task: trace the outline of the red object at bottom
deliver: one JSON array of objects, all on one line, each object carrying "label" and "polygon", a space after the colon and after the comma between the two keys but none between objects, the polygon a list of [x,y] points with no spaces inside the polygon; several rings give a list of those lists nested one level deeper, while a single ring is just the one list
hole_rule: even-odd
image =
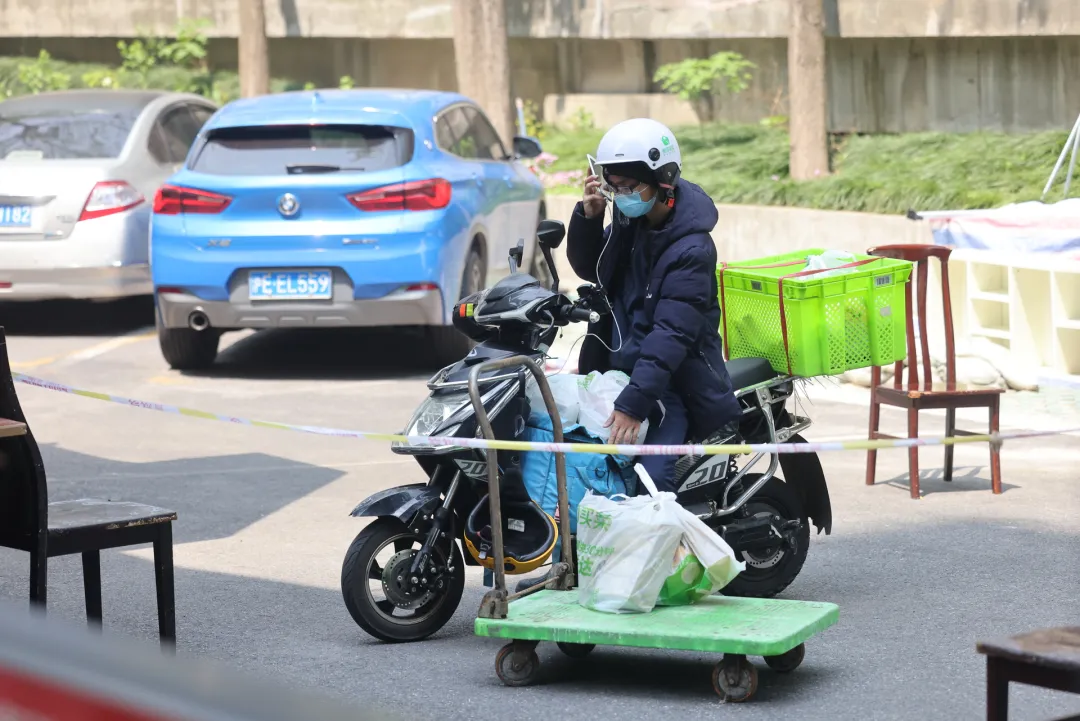
[{"label": "red object at bottom", "polygon": [[129,706],[31,676],[5,669],[0,669],[0,717],[8,721],[167,721],[178,721],[174,718],[153,714],[134,709]]}]

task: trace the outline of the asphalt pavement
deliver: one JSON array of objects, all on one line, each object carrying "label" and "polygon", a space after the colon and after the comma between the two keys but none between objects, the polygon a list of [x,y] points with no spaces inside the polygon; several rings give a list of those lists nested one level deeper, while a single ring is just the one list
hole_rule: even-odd
[{"label": "asphalt pavement", "polygon": [[[709,686],[714,657],[705,654],[601,648],[577,662],[542,644],[543,681],[536,687],[508,689],[496,679],[493,661],[501,642],[472,636],[472,619],[483,590],[480,572],[470,568],[464,602],[449,626],[426,642],[399,646],[376,643],[353,624],[341,600],[338,574],[346,547],[365,522],[347,515],[358,501],[380,488],[424,480],[417,465],[377,443],[306,435],[160,414],[19,385],[20,397],[45,459],[51,501],[90,496],[133,500],[174,508],[178,653],[218,658],[250,672],[334,694],[359,705],[380,707],[408,719],[470,719],[495,715],[524,719],[953,719],[983,719],[985,666],[975,641],[1049,626],[1077,624],[1080,614],[1080,437],[1060,436],[1007,443],[1003,449],[1004,495],[990,494],[985,446],[959,446],[957,480],[941,481],[941,449],[923,449],[923,499],[908,498],[904,450],[880,453],[878,486],[864,486],[864,453],[829,453],[822,457],[834,504],[834,534],[813,536],[806,568],[782,597],[836,602],[840,607],[840,623],[808,642],[805,664],[793,674],[780,677],[761,664],[758,696],[748,704],[722,706]],[[211,373],[182,374],[167,369],[154,339],[149,306],[140,301],[115,304],[0,305],[15,370],[88,389],[246,417],[353,429],[398,431],[424,396],[428,368],[419,339],[406,333],[274,331],[229,335],[218,365]],[[149,547],[102,554],[105,632],[155,641],[157,616]],[[811,440],[864,437],[867,412],[864,391],[825,383],[807,387]],[[76,620],[83,617],[81,571],[77,556],[50,560],[49,612]],[[1080,713],[1078,697],[1014,685],[1010,717],[1019,721]],[[28,556],[0,549],[0,598],[23,601],[28,589]],[[1009,428],[1051,427],[1068,419],[1007,412],[1003,424]],[[902,430],[902,416],[886,410],[885,429]]]}]

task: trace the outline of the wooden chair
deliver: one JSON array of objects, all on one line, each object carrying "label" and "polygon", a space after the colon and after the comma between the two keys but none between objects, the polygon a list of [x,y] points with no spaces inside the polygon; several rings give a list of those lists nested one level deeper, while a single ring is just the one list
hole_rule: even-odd
[{"label": "wooden chair", "polygon": [[166,646],[175,643],[175,613],[171,523],[178,517],[174,511],[135,503],[87,499],[48,503],[45,471],[38,447],[18,401],[8,359],[4,330],[0,326],[0,546],[30,552],[30,602],[46,607],[47,558],[81,553],[87,618],[91,624],[99,624],[102,618],[100,550],[149,543],[153,543],[160,639]]},{"label": "wooden chair", "polygon": [[[922,377],[921,381],[915,343],[914,320],[916,309],[912,301],[912,282],[906,285],[906,303],[907,381],[903,380],[904,363],[896,362],[892,385],[881,385],[881,367],[872,368],[869,426],[869,440],[897,437],[879,433],[881,404],[908,409],[908,438],[919,436],[919,412],[930,409],[946,409],[946,436],[968,436],[977,434],[956,428],[956,409],[986,407],[989,413],[989,430],[991,434],[998,432],[1002,389],[969,387],[956,382],[956,366],[953,324],[947,263],[952,250],[948,247],[933,245],[910,244],[881,246],[870,249],[867,254],[914,262],[918,289],[917,310],[920,334]],[[946,360],[946,383],[935,383],[932,375],[928,340],[927,299],[928,266],[930,258],[937,258],[940,262]],[[909,449],[910,498],[920,498],[918,446]],[[999,448],[992,444],[990,448],[990,466],[992,493],[1002,493]],[[951,482],[953,473],[954,445],[945,445],[944,481]],[[875,483],[877,451],[870,450],[867,457],[866,485]]]}]

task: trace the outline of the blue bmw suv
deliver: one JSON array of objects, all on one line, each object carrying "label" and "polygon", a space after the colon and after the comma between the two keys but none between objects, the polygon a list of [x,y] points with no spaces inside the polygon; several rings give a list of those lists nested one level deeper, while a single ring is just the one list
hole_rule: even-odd
[{"label": "blue bmw suv", "polygon": [[151,265],[160,347],[167,362],[175,369],[205,368],[215,361],[221,334],[229,330],[277,327],[424,326],[434,356],[449,364],[468,351],[468,340],[453,330],[449,313],[456,300],[491,284],[509,271],[504,259],[521,238],[526,241],[523,265],[543,277],[548,274],[536,246],[535,227],[545,214],[542,184],[521,159],[538,156],[541,148],[535,139],[519,137],[507,148],[483,112],[467,98],[451,93],[408,90],[324,90],[284,93],[236,101],[223,107],[203,126],[183,166],[155,195],[151,228]]}]

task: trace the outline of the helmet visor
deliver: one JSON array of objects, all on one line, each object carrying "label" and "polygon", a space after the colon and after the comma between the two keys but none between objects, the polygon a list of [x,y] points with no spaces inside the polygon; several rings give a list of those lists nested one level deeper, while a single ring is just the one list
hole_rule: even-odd
[{"label": "helmet visor", "polygon": [[601,181],[600,191],[609,201],[613,201],[616,196],[627,195],[644,190],[645,186],[657,186],[655,174],[649,166],[640,161],[603,164],[589,154],[588,158],[591,174],[599,177]]},{"label": "helmet visor", "polygon": [[601,168],[605,182],[614,187],[629,187],[636,188],[643,184],[648,185],[657,185],[657,180],[654,172],[647,164],[640,162],[617,163],[603,164]]}]

